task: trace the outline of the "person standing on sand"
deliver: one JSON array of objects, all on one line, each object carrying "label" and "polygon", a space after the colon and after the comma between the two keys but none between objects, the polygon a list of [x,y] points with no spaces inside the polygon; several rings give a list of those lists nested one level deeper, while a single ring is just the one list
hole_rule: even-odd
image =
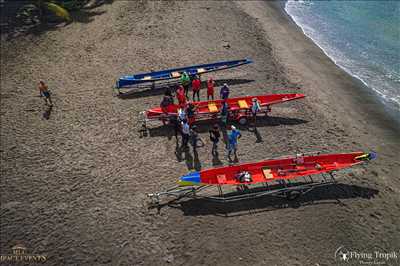
[{"label": "person standing on sand", "polygon": [[160,106],[162,110],[165,114],[169,114],[167,113],[172,110],[171,106],[173,106],[174,102],[173,103],[173,98],[170,94],[166,92],[160,104]]},{"label": "person standing on sand", "polygon": [[180,81],[182,85],[184,88],[184,90],[186,98],[188,98],[189,87],[191,82],[190,79],[189,74],[188,76],[187,72],[183,72],[181,76]]},{"label": "person standing on sand", "polygon": [[189,125],[192,125],[195,121],[195,116],[197,107],[191,102],[188,102],[188,104],[186,110],[186,114],[188,119]]},{"label": "person standing on sand", "polygon": [[212,142],[213,143],[212,148],[212,155],[217,155],[218,153],[217,148],[218,141],[219,143],[220,133],[219,128],[217,124],[215,124],[212,129],[209,130],[209,133],[210,139]]},{"label": "person standing on sand", "polygon": [[182,109],[186,104],[186,100],[184,87],[181,85],[179,85],[177,90],[176,91],[176,96],[179,104]]},{"label": "person standing on sand", "polygon": [[170,119],[170,124],[172,127],[174,131],[174,135],[176,140],[176,143],[178,143],[178,135],[180,131],[180,124],[177,116],[172,116]]},{"label": "person standing on sand", "polygon": [[48,102],[50,106],[53,106],[51,98],[50,92],[47,86],[43,81],[39,81],[39,86],[40,97],[43,97],[44,95],[45,99],[44,99],[47,106]]},{"label": "person standing on sand", "polygon": [[190,131],[190,127],[186,119],[184,119],[181,123],[182,142],[182,146],[187,147],[188,141],[189,141]]},{"label": "person standing on sand", "polygon": [[195,97],[197,94],[197,98],[199,102],[200,101],[200,97],[199,95],[201,87],[201,82],[200,78],[196,75],[193,80],[192,83],[193,97],[193,101],[195,101]]},{"label": "person standing on sand", "polygon": [[231,126],[231,133],[229,134],[228,141],[228,157],[230,161],[231,159],[231,157],[230,157],[233,150],[235,157],[236,160],[237,158],[237,149],[238,139],[242,138],[241,137],[241,133],[233,126]]},{"label": "person standing on sand", "polygon": [[220,98],[224,100],[228,99],[230,91],[230,90],[227,84],[225,82],[224,85],[221,87],[220,92]]},{"label": "person standing on sand", "polygon": [[199,139],[199,136],[197,130],[197,126],[193,125],[190,131],[190,136],[191,144],[193,148],[193,153],[196,154],[197,152],[197,147]]},{"label": "person standing on sand", "polygon": [[256,128],[256,123],[257,113],[261,111],[260,103],[259,102],[257,98],[253,98],[252,101],[251,111],[254,124],[254,128]]},{"label": "person standing on sand", "polygon": [[225,101],[222,103],[221,112],[221,122],[222,122],[225,127],[227,123],[228,113],[229,107],[227,101]]},{"label": "person standing on sand", "polygon": [[214,100],[214,86],[215,84],[212,78],[210,77],[207,82],[207,99],[208,101],[211,97],[211,99]]}]

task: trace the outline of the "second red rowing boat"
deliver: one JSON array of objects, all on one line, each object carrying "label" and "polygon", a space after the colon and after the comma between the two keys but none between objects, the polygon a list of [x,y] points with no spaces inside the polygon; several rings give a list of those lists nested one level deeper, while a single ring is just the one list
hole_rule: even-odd
[{"label": "second red rowing boat", "polygon": [[[257,99],[261,109],[258,113],[259,115],[266,114],[271,111],[271,106],[277,104],[299,99],[304,98],[305,94],[272,94],[268,95],[246,96],[227,99],[228,109],[228,119],[239,122],[241,124],[245,124],[248,118],[251,114],[252,101],[255,97]],[[206,101],[192,102],[196,108],[195,117],[195,121],[204,120],[211,120],[220,118],[223,100],[215,100],[213,101]],[[164,121],[173,116],[177,116],[180,106],[176,104],[173,104],[167,107],[167,112],[164,112],[161,107],[152,108],[147,111],[143,112],[145,121],[154,120],[159,120]]]}]

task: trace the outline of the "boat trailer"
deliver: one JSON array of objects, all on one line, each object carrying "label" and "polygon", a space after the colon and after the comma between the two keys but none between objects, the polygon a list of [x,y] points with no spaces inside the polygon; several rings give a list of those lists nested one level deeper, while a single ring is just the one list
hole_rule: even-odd
[{"label": "boat trailer", "polygon": [[[273,196],[294,200],[316,188],[338,184],[334,176],[334,172],[333,172],[319,174],[320,178],[308,176],[300,177],[294,180],[277,180],[273,182],[266,182],[250,185],[246,184],[235,186],[231,185],[212,185],[190,186],[176,186],[160,192],[147,194],[147,195],[150,200],[150,207],[157,207],[174,203],[184,198],[201,199],[217,202],[226,203],[249,199],[253,199],[265,196]],[[204,192],[208,190],[217,188],[218,193],[215,191],[207,194]],[[236,187],[236,191],[232,189],[226,193],[226,187],[234,188]]]}]

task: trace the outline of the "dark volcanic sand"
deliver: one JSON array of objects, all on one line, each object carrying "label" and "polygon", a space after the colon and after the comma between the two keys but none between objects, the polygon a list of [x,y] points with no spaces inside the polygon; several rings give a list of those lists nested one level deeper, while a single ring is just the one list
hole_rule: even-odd
[{"label": "dark volcanic sand", "polygon": [[[400,248],[399,157],[399,134],[385,122],[378,106],[370,97],[361,97],[362,88],[338,68],[314,45],[274,6],[256,2],[167,2],[117,1],[112,4],[100,7],[66,27],[1,42],[1,171],[0,254],[9,254],[14,243],[23,243],[31,253],[48,255],[47,265],[264,265],[335,265],[334,253],[339,246],[372,253],[375,249],[389,252]],[[214,79],[231,84],[232,96],[266,93],[297,92],[307,94],[306,99],[277,106],[272,110],[271,118],[260,121],[259,136],[243,127],[238,153],[240,162],[255,161],[280,155],[311,151],[342,152],[371,149],[378,152],[378,160],[337,175],[347,193],[336,189],[317,191],[302,199],[300,203],[268,199],[242,202],[230,205],[217,205],[202,201],[191,201],[162,209],[159,215],[156,210],[148,210],[146,194],[174,185],[178,177],[192,168],[206,168],[214,166],[205,126],[201,128],[207,147],[199,148],[199,161],[175,155],[175,138],[167,127],[155,127],[146,138],[139,138],[138,112],[160,103],[161,95],[145,92],[126,99],[113,97],[111,89],[117,77],[123,74],[243,57],[252,58],[256,63],[235,70],[216,73]],[[51,88],[55,105],[47,120],[42,117],[46,109],[36,87],[38,79],[45,79]],[[224,166],[228,164],[221,144],[220,159]]]}]

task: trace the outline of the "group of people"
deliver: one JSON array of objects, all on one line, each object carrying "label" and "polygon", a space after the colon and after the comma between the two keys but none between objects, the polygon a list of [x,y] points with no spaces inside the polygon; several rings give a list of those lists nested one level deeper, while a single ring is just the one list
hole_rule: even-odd
[{"label": "group of people", "polygon": [[[183,72],[180,78],[181,87],[180,85],[177,91],[177,97],[180,105],[185,103],[187,98],[188,99],[189,99],[189,95],[188,97],[190,86],[192,89],[193,94],[192,97],[193,101],[195,101],[197,95],[197,101],[200,101],[200,92],[202,83],[200,78],[198,75],[194,75],[192,79],[187,72]],[[207,81],[207,100],[214,100],[214,88],[215,84],[214,80],[210,77]],[[229,94],[229,89],[225,83],[224,86],[224,96],[227,92],[226,98]]]},{"label": "group of people", "polygon": [[[202,83],[199,76],[194,76],[192,80],[191,80],[186,72],[184,72],[181,77],[181,85],[179,85],[176,91],[176,95],[178,102],[179,106],[184,106],[189,98],[188,93],[189,93],[189,89],[191,86],[193,95],[192,96],[192,100],[195,101],[195,100],[200,101],[200,92]],[[211,76],[207,81],[207,100],[214,100],[215,83]],[[221,99],[227,99],[229,95],[230,89],[226,83],[220,88],[220,95]]]},{"label": "group of people", "polygon": [[[176,112],[176,107],[177,109],[178,116],[171,119],[171,124],[173,125],[176,139],[178,139],[178,134],[182,135],[182,146],[185,147],[190,143],[193,148],[193,152],[197,152],[198,143],[200,142],[204,143],[199,137],[195,124],[194,126],[196,110],[196,106],[188,97],[190,86],[193,93],[192,97],[193,101],[200,100],[201,80],[197,75],[192,78],[185,72],[181,75],[180,82],[176,90],[177,107],[174,103],[174,96],[171,89],[167,89],[160,106],[163,112],[167,114],[169,113]],[[219,95],[223,101],[220,110],[221,122],[224,128],[226,127],[229,114],[229,107],[227,99],[229,98],[230,90],[229,86],[226,83],[220,88]],[[231,155],[234,154],[237,159],[237,145],[241,135],[240,131],[233,126],[230,126],[231,130],[226,141],[226,147],[228,151],[228,157],[231,161]],[[209,131],[209,136],[212,143],[212,154],[217,155],[218,144],[221,138],[220,127],[216,123]],[[207,81],[207,100],[214,100],[214,93],[215,83],[211,76]],[[252,99],[251,112],[253,117],[254,125],[256,122],[256,117],[261,108],[257,98]]]},{"label": "group of people", "polygon": [[[186,97],[184,88],[180,85],[175,93],[178,100],[178,105],[177,116],[172,116],[170,119],[171,124],[174,128],[175,133],[175,137],[178,141],[178,134],[180,134],[182,138],[182,142],[181,147],[188,148],[189,142],[193,149],[193,153],[197,153],[197,148],[200,142],[204,145],[204,143],[199,136],[197,126],[193,124],[195,123],[196,106],[191,101],[186,102]],[[230,126],[231,130],[226,141],[226,147],[228,151],[228,157],[231,161],[231,155],[234,154],[237,159],[237,146],[238,140],[242,136],[239,130],[235,126]],[[217,156],[218,154],[218,144],[222,136],[219,124],[214,124],[209,131],[209,136],[212,143],[212,147],[211,151],[212,155]],[[224,101],[221,108],[221,120],[224,126],[226,125],[229,107],[226,100],[229,95],[229,88],[226,83],[221,89],[220,97],[226,101]],[[164,112],[168,112],[169,108],[165,103],[169,104],[173,104],[174,99],[170,90],[167,90],[162,101],[161,106]],[[212,98],[215,95],[211,94]],[[173,108],[176,108],[175,104]]]},{"label": "group of people", "polygon": [[[197,149],[200,142],[204,145],[204,143],[199,136],[196,124],[191,126],[190,125],[185,117],[181,122],[175,123],[175,136],[178,140],[178,132],[180,132],[182,139],[182,147],[188,148],[189,141],[193,149],[193,153],[197,153]],[[231,130],[228,136],[226,143],[226,148],[228,152],[228,156],[229,160],[232,160],[231,155],[233,154],[237,160],[237,149],[238,141],[242,136],[240,132],[233,124],[230,128]],[[218,156],[218,145],[222,136],[220,128],[218,124],[214,124],[209,130],[209,137],[212,144],[212,148],[211,152],[213,156]],[[178,117],[178,121],[180,120]]]}]

